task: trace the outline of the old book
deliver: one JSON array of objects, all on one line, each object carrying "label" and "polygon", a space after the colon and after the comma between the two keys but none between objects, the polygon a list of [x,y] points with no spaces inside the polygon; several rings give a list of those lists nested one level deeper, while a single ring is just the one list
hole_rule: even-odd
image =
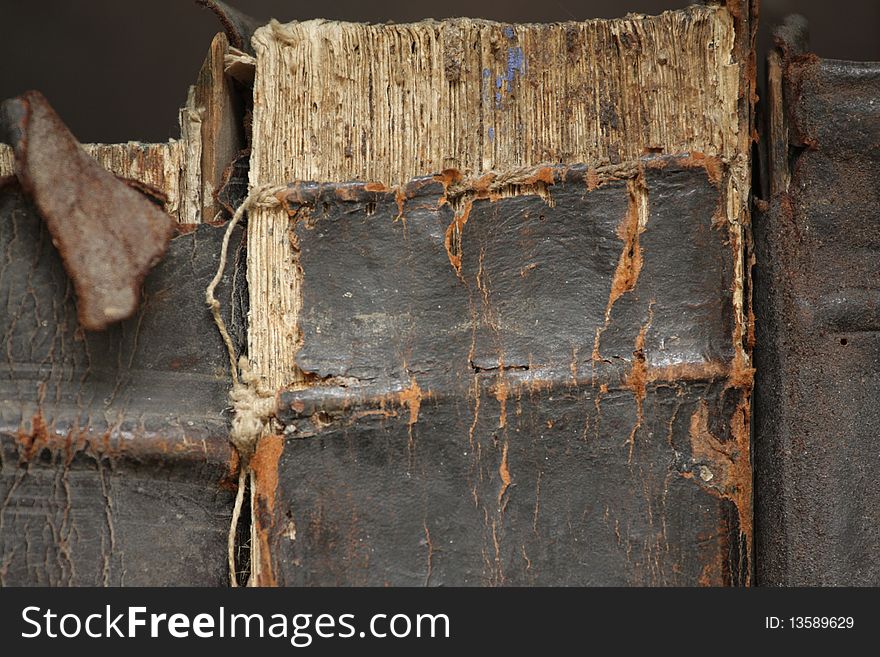
[{"label": "old book", "polygon": [[[47,227],[50,218],[67,225],[77,220],[78,213],[66,213],[65,203],[84,205],[68,197],[83,161],[72,155],[47,182],[16,165],[10,146],[0,150],[0,294],[0,327],[4,356],[0,378],[0,585],[222,585],[228,581],[228,538],[238,457],[228,440],[227,398],[230,382],[227,352],[204,300],[207,285],[217,271],[226,227],[210,225],[222,208],[217,196],[225,169],[244,146],[243,123],[232,81],[224,76],[226,37],[218,34],[183,111],[182,138],[161,144],[85,144],[82,149],[122,181],[108,184],[131,185],[181,223],[162,260],[146,278],[134,316],[100,331],[85,330],[81,324],[83,298],[68,267],[84,261],[68,258],[64,265]],[[231,235],[232,250],[216,292],[235,344],[244,345],[245,274],[240,229]],[[127,236],[132,245],[146,240],[132,228],[131,207],[107,202],[113,223],[107,232]],[[88,258],[100,266],[103,231],[85,223],[80,227]],[[37,142],[31,134],[30,143],[17,143],[32,168],[55,153],[28,154]],[[65,135],[63,127],[39,139],[51,151]],[[105,191],[108,183],[91,173],[83,179]]]},{"label": "old book", "polygon": [[[3,378],[0,573],[5,583],[220,584],[230,581],[260,585],[749,584],[753,570],[750,429],[751,361],[749,201],[754,61],[752,4],[737,0],[648,16],[543,25],[511,25],[465,19],[379,26],[320,21],[262,26],[249,41],[230,18],[229,51],[214,43],[201,79],[182,114],[181,140],[152,148],[171,173],[161,178],[166,209],[182,223],[209,224],[181,229],[143,285],[143,302],[134,316],[98,334],[77,326],[76,298],[31,198],[15,183],[0,188],[3,254],[16,266],[0,269],[0,298],[11,300],[2,323],[7,356]],[[213,86],[252,78],[252,136],[246,150],[248,121]],[[114,146],[123,156],[110,170],[151,186],[132,146]],[[227,345],[204,303],[205,289],[220,266],[216,296]],[[220,210],[239,206],[232,224],[210,225]],[[249,169],[249,192],[233,179]],[[231,369],[227,349],[246,358]],[[223,238],[229,238],[229,257],[221,268]],[[206,118],[204,107],[235,121]]]},{"label": "old book", "polygon": [[248,218],[249,358],[260,394],[279,394],[277,414],[257,443],[252,469],[252,582],[262,585],[745,584],[751,579],[750,342],[748,248],[752,81],[749,5],[736,3],[692,7],[658,16],[540,25],[509,25],[466,19],[398,25],[366,25],[321,21],[269,25],[256,31],[251,188],[271,194]]},{"label": "old book", "polygon": [[[146,280],[141,308],[134,317],[99,333],[80,329],[71,285],[38,212],[16,184],[0,187],[0,253],[7,264],[0,274],[4,358],[0,378],[0,585],[223,585],[227,580],[226,542],[234,493],[234,470],[237,457],[228,442],[224,412],[229,381],[225,350],[204,303],[204,288],[215,273],[223,228],[203,225],[172,239],[166,256]],[[232,260],[219,293],[233,310],[235,264]]]},{"label": "old book", "polygon": [[757,216],[755,234],[758,261],[755,290],[758,333],[755,429],[759,583],[769,585],[880,585],[880,497],[877,490],[876,440],[880,424],[877,402],[880,392],[880,292],[878,286],[880,237],[877,146],[880,130],[880,64],[821,59],[807,50],[805,23],[793,18],[777,35],[778,48],[768,58],[767,157],[763,211]]}]

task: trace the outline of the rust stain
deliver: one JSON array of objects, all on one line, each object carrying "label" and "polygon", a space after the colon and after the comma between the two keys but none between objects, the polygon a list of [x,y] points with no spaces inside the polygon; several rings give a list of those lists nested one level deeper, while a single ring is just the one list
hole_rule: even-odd
[{"label": "rust stain", "polygon": [[499,468],[499,474],[502,484],[498,494],[498,504],[501,505],[502,499],[509,487],[511,482],[511,479],[508,462],[508,443],[505,442],[502,449],[502,459]]},{"label": "rust stain", "polygon": [[[732,335],[734,354],[730,377],[730,385],[751,389],[755,373],[746,350],[754,344],[754,316],[750,296],[743,291],[743,278],[749,275],[750,268],[746,268],[742,276],[735,276],[731,286],[734,299],[743,299],[738,306]],[[742,249],[742,239],[737,227],[732,227],[730,241],[735,263],[740,261]],[[741,307],[746,306],[746,311]]]},{"label": "rust stain", "polygon": [[276,492],[278,484],[278,465],[283,449],[283,437],[275,434],[269,434],[260,438],[255,451],[249,462],[249,467],[255,473],[256,494],[266,499],[268,511],[273,511],[276,499]]},{"label": "rust stain", "polygon": [[445,191],[441,204],[451,196],[468,200],[488,200],[493,202],[512,195],[526,195],[533,194],[543,197],[549,206],[553,204],[549,196],[548,189],[567,174],[568,168],[562,169],[551,166],[541,166],[522,172],[517,172],[507,175],[492,171],[485,173],[478,177],[465,180],[460,177],[453,181],[444,177],[434,178],[443,182]]},{"label": "rust stain", "polygon": [[690,158],[686,160],[688,165],[696,166],[700,166],[705,169],[708,178],[711,183],[717,186],[721,183],[724,165],[720,158],[706,155],[700,152],[692,152]]},{"label": "rust stain", "polygon": [[592,355],[594,361],[601,361],[600,344],[602,334],[610,325],[612,310],[615,303],[623,294],[634,291],[643,263],[643,256],[638,236],[646,229],[644,223],[641,219],[643,198],[646,194],[641,174],[635,179],[628,181],[629,200],[627,213],[617,230],[618,236],[624,244],[612,281],[608,301],[606,307],[604,325],[597,328]]},{"label": "rust stain", "polygon": [[500,403],[499,416],[498,428],[506,428],[507,412],[507,403],[510,390],[510,386],[504,375],[504,364],[502,359],[499,368],[499,372],[497,381],[493,386],[491,391],[495,398]]},{"label": "rust stain", "polygon": [[545,166],[538,169],[529,176],[516,184],[521,184],[526,186],[540,183],[544,183],[546,185],[553,185],[556,181],[556,173],[553,167]]},{"label": "rust stain", "polygon": [[649,309],[649,317],[647,322],[640,330],[636,338],[631,369],[626,379],[626,384],[634,393],[637,400],[644,400],[646,393],[646,386],[648,378],[648,370],[644,350],[646,333],[650,326],[652,319],[652,310]]},{"label": "rust stain", "polygon": [[[746,295],[747,312],[746,339],[746,348],[752,353],[756,345],[756,320],[751,293]],[[745,273],[752,281],[753,272],[756,262],[756,257],[753,249],[750,245],[748,249],[749,255],[748,264]]]},{"label": "rust stain", "polygon": [[626,379],[626,384],[633,392],[636,403],[636,421],[628,439],[628,462],[631,462],[633,454],[636,434],[643,422],[643,406],[646,395],[646,388],[648,377],[648,369],[644,350],[646,334],[653,320],[653,311],[654,299],[649,304],[647,321],[640,331],[636,338],[631,369]]},{"label": "rust stain", "polygon": [[282,190],[275,192],[274,197],[283,207],[287,199],[287,190]]},{"label": "rust stain", "polygon": [[271,551],[271,531],[275,524],[274,512],[278,485],[278,470],[280,458],[284,447],[284,440],[282,436],[270,434],[261,437],[254,453],[249,462],[249,466],[253,474],[252,515],[254,526],[254,534],[258,544],[254,551],[257,563],[253,564],[256,586],[275,586],[277,583],[274,575]]},{"label": "rust stain", "polygon": [[[730,429],[736,449],[737,458],[733,474],[736,484],[735,505],[737,509],[740,530],[746,538],[747,554],[747,563],[751,564],[751,557],[754,533],[753,528],[753,487],[751,453],[751,440],[750,421],[751,417],[750,390],[742,390],[740,400],[730,422]],[[750,569],[748,577],[750,582]]]},{"label": "rust stain", "polygon": [[481,176],[470,184],[470,189],[474,197],[478,199],[484,199],[491,198],[493,190],[492,189],[492,185],[496,178],[496,174],[492,171]]},{"label": "rust stain", "polygon": [[132,315],[138,307],[141,285],[147,273],[162,257],[175,230],[176,222],[152,201],[105,170],[85,152],[43,96],[38,92],[30,91],[17,98],[5,101],[0,112],[14,147],[16,175],[25,191],[33,200],[50,233],[76,291],[79,322],[87,330],[101,330]]},{"label": "rust stain", "polygon": [[398,208],[398,212],[397,219],[402,219],[404,216],[404,209],[407,198],[405,191],[402,186],[395,187],[395,200]]},{"label": "rust stain", "polygon": [[462,175],[460,171],[456,169],[445,169],[439,174],[434,176],[434,180],[441,183],[445,186],[456,184],[462,180]]},{"label": "rust stain", "polygon": [[444,192],[438,202],[438,207],[440,207],[448,202],[448,200],[452,186],[457,185],[462,179],[462,173],[456,169],[445,169],[440,174],[433,176],[433,179],[444,187]]},{"label": "rust stain", "polygon": [[459,277],[461,276],[462,242],[462,231],[468,220],[472,208],[473,200],[468,198],[465,202],[461,210],[450,224],[446,231],[444,243],[449,260]]},{"label": "rust stain", "polygon": [[[504,419],[510,398],[549,390],[563,382],[568,385],[598,388],[600,396],[615,390],[627,389],[633,392],[638,399],[644,399],[648,385],[671,383],[726,380],[727,387],[745,387],[744,381],[751,381],[752,369],[738,373],[731,362],[712,361],[677,364],[651,368],[644,357],[644,344],[652,319],[652,304],[650,304],[646,326],[642,327],[634,343],[634,358],[631,368],[622,382],[615,370],[602,375],[594,370],[582,373],[570,369],[565,375],[547,375],[534,368],[521,372],[500,371],[487,391],[500,403],[499,429],[506,426]],[[329,418],[321,426],[327,426],[332,422],[342,419],[339,414],[344,410],[346,419],[354,421],[361,417],[380,416],[391,418],[400,416],[398,409],[402,407],[408,409],[408,425],[418,422],[422,402],[433,397],[433,391],[423,389],[413,377],[409,386],[398,391],[365,395],[350,393],[346,396],[327,399],[320,405],[298,398],[287,399],[285,403],[303,417],[315,418],[322,414]],[[479,376],[475,374],[468,390],[468,397],[474,401],[474,416],[479,416],[481,398]],[[475,421],[468,432],[472,442],[476,426]]]},{"label": "rust stain", "polygon": [[30,462],[43,446],[48,444],[49,440],[48,430],[44,420],[41,414],[37,413],[32,417],[31,424],[31,431],[28,433],[19,433],[17,439],[22,448],[20,459],[21,463],[25,463]]},{"label": "rust stain", "polygon": [[492,582],[493,586],[502,586],[505,581],[505,577],[503,569],[503,564],[501,556],[501,544],[498,535],[497,520],[493,518],[491,525],[492,531],[492,539],[494,550],[494,564]]},{"label": "rust stain", "polygon": [[694,481],[713,496],[732,502],[737,510],[740,531],[746,539],[748,562],[751,563],[751,554],[753,530],[752,515],[752,478],[750,454],[749,419],[749,399],[747,391],[742,391],[742,397],[730,421],[731,440],[721,441],[711,433],[708,425],[709,409],[705,400],[701,400],[696,410],[691,416],[689,433],[693,460],[700,465],[695,471],[681,473],[685,477]]},{"label": "rust stain", "polygon": [[362,185],[348,184],[337,185],[333,188],[336,198],[341,201],[358,201],[363,200],[364,194],[370,191],[366,188],[373,183],[366,183]]},{"label": "rust stain", "polygon": [[133,438],[121,436],[118,432],[106,429],[96,431],[87,426],[70,428],[63,431],[57,430],[48,425],[42,413],[38,412],[31,418],[29,430],[23,429],[16,434],[16,442],[20,445],[19,458],[22,465],[32,462],[46,449],[53,457],[61,455],[69,465],[77,454],[82,452],[111,459],[130,458],[135,460],[160,459],[171,457],[203,462],[209,460],[219,463],[228,462],[232,450],[226,438],[199,438],[185,435],[181,437],[170,435],[166,432],[137,431]]},{"label": "rust stain", "polygon": [[734,362],[730,367],[728,375],[728,387],[732,387],[741,388],[745,390],[751,390],[753,384],[756,371],[754,368],[744,363],[744,356],[737,354],[734,358]]},{"label": "rust stain", "polygon": [[409,415],[408,424],[412,425],[418,422],[420,408],[423,397],[423,393],[414,376],[412,377],[410,387],[403,390],[397,396],[398,401],[401,405],[405,405],[409,410]]},{"label": "rust stain", "polygon": [[730,376],[732,371],[732,366],[727,363],[712,361],[698,363],[681,363],[660,367],[646,367],[644,375],[646,383],[656,383],[710,381],[718,380]]},{"label": "rust stain", "polygon": [[[360,418],[379,416],[387,418],[401,417],[400,408],[408,409],[408,424],[412,426],[418,422],[422,402],[432,397],[432,392],[421,387],[413,376],[409,386],[399,390],[367,395],[352,392],[343,388],[335,388],[343,394],[318,400],[311,398],[288,398],[283,402],[289,409],[297,414],[297,419],[309,418],[314,428],[320,430],[340,421],[355,422]],[[315,387],[302,389],[303,392],[315,391]]]},{"label": "rust stain", "polygon": [[239,471],[241,466],[241,459],[237,449],[231,449],[229,458],[227,474],[221,479],[220,484],[221,488],[233,491],[238,488]]},{"label": "rust stain", "polygon": [[480,401],[481,397],[480,390],[479,377],[475,374],[473,378],[473,382],[468,391],[470,395],[474,400],[473,417],[468,433],[470,450],[473,451],[475,444],[474,438],[477,425],[480,415]]},{"label": "rust stain", "polygon": [[756,332],[755,334],[756,319],[753,308],[750,303],[748,311],[747,343],[747,345],[750,350],[754,349],[756,342]]}]

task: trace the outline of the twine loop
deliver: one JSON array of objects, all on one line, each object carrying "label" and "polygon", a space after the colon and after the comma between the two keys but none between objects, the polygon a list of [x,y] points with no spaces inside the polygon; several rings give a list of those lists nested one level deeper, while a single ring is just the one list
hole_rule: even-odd
[{"label": "twine loop", "polygon": [[221,314],[221,305],[214,293],[223,277],[227,259],[229,242],[234,229],[249,210],[259,207],[269,208],[281,205],[279,195],[287,186],[260,185],[252,188],[227,225],[222,242],[217,271],[206,289],[205,299],[226,348],[229,360],[232,385],[228,398],[233,413],[229,438],[240,457],[238,488],[228,535],[228,560],[230,585],[235,588],[239,585],[236,570],[235,552],[237,532],[246,487],[249,477],[251,484],[251,497],[253,497],[253,473],[250,467],[250,461],[256,450],[259,439],[268,428],[275,411],[275,397],[261,391],[258,385],[258,379],[245,356],[237,357],[234,344]]}]

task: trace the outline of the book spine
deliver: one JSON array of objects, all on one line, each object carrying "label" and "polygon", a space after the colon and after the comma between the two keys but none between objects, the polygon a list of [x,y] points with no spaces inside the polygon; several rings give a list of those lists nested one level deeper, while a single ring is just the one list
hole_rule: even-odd
[{"label": "book spine", "polygon": [[880,581],[880,495],[877,488],[877,436],[880,431],[880,283],[880,239],[877,142],[880,137],[880,65],[822,59],[806,51],[805,25],[794,19],[778,31],[779,50],[771,54],[768,64],[768,118],[765,187],[770,195],[756,218],[755,306],[758,317],[755,410],[757,579],[762,585],[877,585]]}]

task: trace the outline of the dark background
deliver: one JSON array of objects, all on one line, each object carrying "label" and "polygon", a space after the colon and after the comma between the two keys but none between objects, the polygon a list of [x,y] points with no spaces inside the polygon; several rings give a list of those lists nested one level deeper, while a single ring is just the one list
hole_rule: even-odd
[{"label": "dark background", "polygon": [[[221,29],[213,15],[190,0],[84,0],[74,1],[48,0],[0,1],[0,99],[38,88],[45,94],[81,142],[163,141],[178,135],[177,109],[185,100],[187,87],[193,82],[213,35]],[[256,17],[287,20],[321,18],[378,22],[466,16],[513,22],[540,22],[621,16],[628,12],[652,14],[686,5],[688,0],[488,0],[399,1],[393,0],[335,0],[331,2],[307,2],[303,0],[226,0],[230,4]],[[770,44],[770,29],[789,13],[798,12],[809,18],[812,49],[821,56],[843,59],[880,60],[880,2],[873,0],[762,0],[759,50],[764,53]]]}]

